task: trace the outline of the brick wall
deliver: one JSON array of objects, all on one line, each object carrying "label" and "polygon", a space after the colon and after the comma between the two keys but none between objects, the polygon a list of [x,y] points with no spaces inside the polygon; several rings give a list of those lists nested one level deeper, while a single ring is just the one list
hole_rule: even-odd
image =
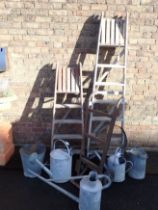
[{"label": "brick wall", "polygon": [[106,16],[124,15],[126,8],[129,13],[129,36],[127,86],[126,130],[131,144],[138,144],[151,146],[158,145],[157,137],[158,135],[158,96],[157,92],[158,84],[158,71],[157,67],[158,59],[158,5],[157,1],[149,0],[49,0],[2,0],[0,3],[0,47],[7,47],[9,64],[8,69],[5,73],[0,73],[0,79],[4,77],[9,79],[11,88],[17,96],[17,100],[12,103],[12,109],[0,112],[0,121],[12,121],[14,128],[14,141],[17,143],[42,139],[49,140],[51,131],[51,123],[53,99],[54,70],[52,70],[52,66],[58,61],[63,64],[73,64],[79,60],[83,62],[84,76],[83,81],[88,76],[93,69],[95,61],[95,56],[98,27],[98,19],[97,15],[101,15],[101,11],[105,11]]}]

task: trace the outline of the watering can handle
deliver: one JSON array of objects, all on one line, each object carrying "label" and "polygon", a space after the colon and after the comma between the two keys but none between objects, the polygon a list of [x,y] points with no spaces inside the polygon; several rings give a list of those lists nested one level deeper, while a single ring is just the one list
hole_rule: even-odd
[{"label": "watering can handle", "polygon": [[121,153],[121,148],[119,147],[117,147],[114,153],[116,156],[117,153]]},{"label": "watering can handle", "polygon": [[70,143],[61,139],[57,139],[54,141],[54,145],[53,149],[55,150],[56,146],[56,143],[59,142],[63,143],[67,150],[68,154],[70,154],[69,144]]},{"label": "watering can handle", "polygon": [[104,174],[104,178],[108,181],[107,182],[104,186],[103,184],[102,190],[107,189],[109,186],[110,188],[110,186],[112,182],[110,176]]},{"label": "watering can handle", "polygon": [[126,160],[126,165],[130,165],[126,167],[126,173],[130,171],[133,167],[133,162],[128,160],[127,162]]}]

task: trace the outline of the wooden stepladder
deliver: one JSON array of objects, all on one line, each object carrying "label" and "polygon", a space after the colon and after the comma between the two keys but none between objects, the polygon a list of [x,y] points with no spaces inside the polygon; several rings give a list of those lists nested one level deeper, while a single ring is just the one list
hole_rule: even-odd
[{"label": "wooden stepladder", "polygon": [[82,68],[81,63],[77,68],[71,67],[61,67],[57,66],[56,70],[55,85],[54,99],[53,116],[52,127],[51,146],[53,146],[53,143],[55,139],[59,139],[71,141],[75,141],[76,140],[79,145],[81,145],[81,141],[83,138],[84,121],[83,112],[83,99],[82,78]]},{"label": "wooden stepladder", "polygon": [[[125,100],[126,80],[127,58],[127,51],[128,29],[127,30],[128,22],[128,14],[124,17],[105,18],[102,13],[100,24],[98,39],[95,68],[94,73],[92,94],[89,100],[89,107],[93,109],[102,110],[107,113],[112,111],[111,108],[121,96],[121,105],[119,117],[118,116],[117,121],[123,129],[124,125]],[[103,116],[98,116],[91,112],[89,116],[89,123],[88,134],[97,136],[103,128],[105,128],[108,123],[107,119]],[[92,139],[88,138],[87,145],[87,153],[90,153],[90,148],[91,140]],[[118,140],[119,135],[119,140],[122,141],[123,135],[120,133],[117,137],[117,138],[113,136],[113,140]]]}]

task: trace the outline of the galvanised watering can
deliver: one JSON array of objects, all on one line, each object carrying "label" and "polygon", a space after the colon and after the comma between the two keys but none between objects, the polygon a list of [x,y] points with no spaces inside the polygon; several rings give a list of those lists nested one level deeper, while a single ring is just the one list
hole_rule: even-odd
[{"label": "galvanised watering can", "polygon": [[107,167],[110,171],[112,175],[112,181],[115,182],[123,182],[125,179],[126,172],[130,171],[133,166],[133,163],[131,161],[127,161],[124,157],[124,153],[123,155],[121,148],[117,148],[114,153],[115,154],[110,155],[107,160]]},{"label": "galvanised watering can", "polygon": [[[63,140],[55,140],[54,145],[54,147],[50,154],[50,169],[52,174],[52,178],[54,182],[61,183],[63,183],[69,181],[71,176],[72,164],[72,157],[70,152],[69,143]],[[56,149],[56,144],[57,142],[61,142],[65,147],[67,149],[60,148]]]}]

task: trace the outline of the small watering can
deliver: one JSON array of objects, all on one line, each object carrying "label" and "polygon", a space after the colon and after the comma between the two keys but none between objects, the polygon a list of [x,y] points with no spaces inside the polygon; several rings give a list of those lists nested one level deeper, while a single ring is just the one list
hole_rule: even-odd
[{"label": "small watering can", "polygon": [[110,170],[112,174],[113,182],[123,182],[125,180],[125,176],[126,172],[130,171],[133,166],[133,165],[132,161],[126,161],[126,159],[125,159],[121,150],[121,148],[117,148],[115,151],[115,153],[109,156],[107,160],[107,166],[109,170]]},{"label": "small watering can", "polygon": [[[91,171],[88,176],[83,177],[81,181],[80,180],[80,185],[79,202],[79,210],[89,210],[87,209],[94,210],[100,210],[101,198],[102,190],[106,189],[107,188],[111,185],[111,180],[109,176],[105,175],[100,177],[95,171]],[[104,185],[102,185],[101,180],[100,182],[99,178],[103,178],[106,180],[106,184]]]},{"label": "small watering can", "polygon": [[[70,153],[69,143],[65,141],[61,140],[56,140],[54,144],[54,147],[50,154],[50,169],[52,174],[52,178],[54,182],[59,183],[63,183],[69,181],[71,176],[72,164],[72,157]],[[56,144],[57,142],[61,142],[65,146],[66,150],[60,148],[56,149]]]},{"label": "small watering can", "polygon": [[127,151],[128,156],[129,160],[133,163],[133,167],[128,173],[128,175],[132,178],[140,180],[145,178],[146,170],[146,164],[148,156],[144,149],[142,148],[134,147]]}]

